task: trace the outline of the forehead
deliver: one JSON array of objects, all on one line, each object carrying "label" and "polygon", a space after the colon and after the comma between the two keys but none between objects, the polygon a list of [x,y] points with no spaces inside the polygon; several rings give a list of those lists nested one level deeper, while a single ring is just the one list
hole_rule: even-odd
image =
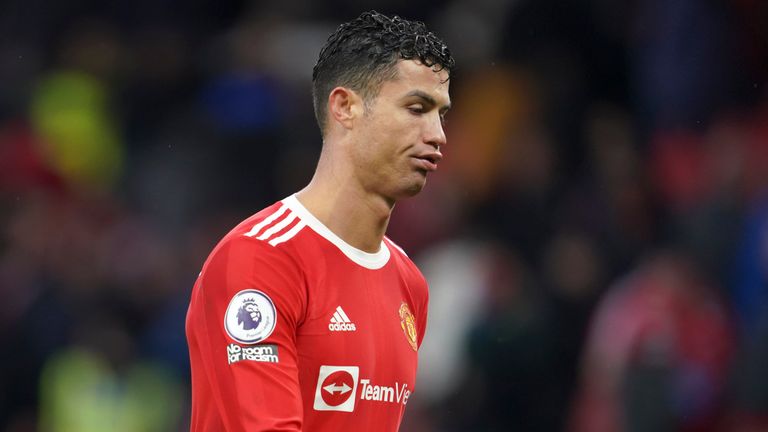
[{"label": "forehead", "polygon": [[384,82],[379,95],[385,95],[391,97],[402,97],[416,90],[426,93],[433,97],[439,105],[450,105],[449,90],[448,72],[444,70],[437,71],[433,68],[426,66],[419,62],[412,60],[400,60],[397,65],[397,73],[394,79]]}]

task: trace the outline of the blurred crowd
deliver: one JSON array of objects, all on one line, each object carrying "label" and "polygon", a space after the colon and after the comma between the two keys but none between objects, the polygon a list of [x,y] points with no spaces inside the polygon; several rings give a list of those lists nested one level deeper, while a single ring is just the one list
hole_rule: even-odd
[{"label": "blurred crowd", "polygon": [[418,262],[431,286],[430,314],[417,383],[402,428],[404,432],[503,431],[741,431],[768,431],[768,3],[761,0],[608,0],[250,1],[91,1],[5,0],[0,5],[0,431],[180,431],[188,428],[190,377],[183,323],[192,283],[213,244],[241,219],[301,188],[310,179],[321,144],[311,107],[311,71],[321,46],[337,25],[370,8],[426,22],[450,46],[459,66],[450,88],[454,107],[448,115],[446,157],[420,197],[398,203],[388,234]]}]

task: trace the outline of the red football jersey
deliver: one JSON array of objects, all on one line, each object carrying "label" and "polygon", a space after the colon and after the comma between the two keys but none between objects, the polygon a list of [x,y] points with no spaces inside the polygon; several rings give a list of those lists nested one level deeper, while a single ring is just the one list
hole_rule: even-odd
[{"label": "red football jersey", "polygon": [[186,324],[192,370],[192,431],[336,431],[396,431],[415,386],[417,351],[424,334],[427,316],[428,289],[422,274],[400,248],[385,238],[378,253],[366,253],[343,242],[292,196],[265,209],[238,225],[217,245],[205,263],[193,289]]}]

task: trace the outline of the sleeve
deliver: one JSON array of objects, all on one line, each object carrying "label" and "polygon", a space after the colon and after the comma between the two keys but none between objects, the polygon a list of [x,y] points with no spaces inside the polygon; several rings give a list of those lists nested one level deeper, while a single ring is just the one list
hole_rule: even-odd
[{"label": "sleeve", "polygon": [[206,399],[215,405],[226,431],[300,431],[302,424],[302,401],[298,377],[296,343],[296,329],[303,319],[306,308],[306,293],[303,273],[295,261],[284,252],[256,239],[241,237],[227,240],[214,251],[201,272],[190,306],[203,370],[212,392]]}]

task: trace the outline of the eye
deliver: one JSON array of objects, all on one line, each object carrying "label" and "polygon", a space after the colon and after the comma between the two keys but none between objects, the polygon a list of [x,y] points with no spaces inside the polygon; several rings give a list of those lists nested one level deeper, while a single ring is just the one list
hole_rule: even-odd
[{"label": "eye", "polygon": [[425,107],[421,104],[412,104],[407,107],[410,112],[414,114],[422,114],[426,112],[426,111]]}]

